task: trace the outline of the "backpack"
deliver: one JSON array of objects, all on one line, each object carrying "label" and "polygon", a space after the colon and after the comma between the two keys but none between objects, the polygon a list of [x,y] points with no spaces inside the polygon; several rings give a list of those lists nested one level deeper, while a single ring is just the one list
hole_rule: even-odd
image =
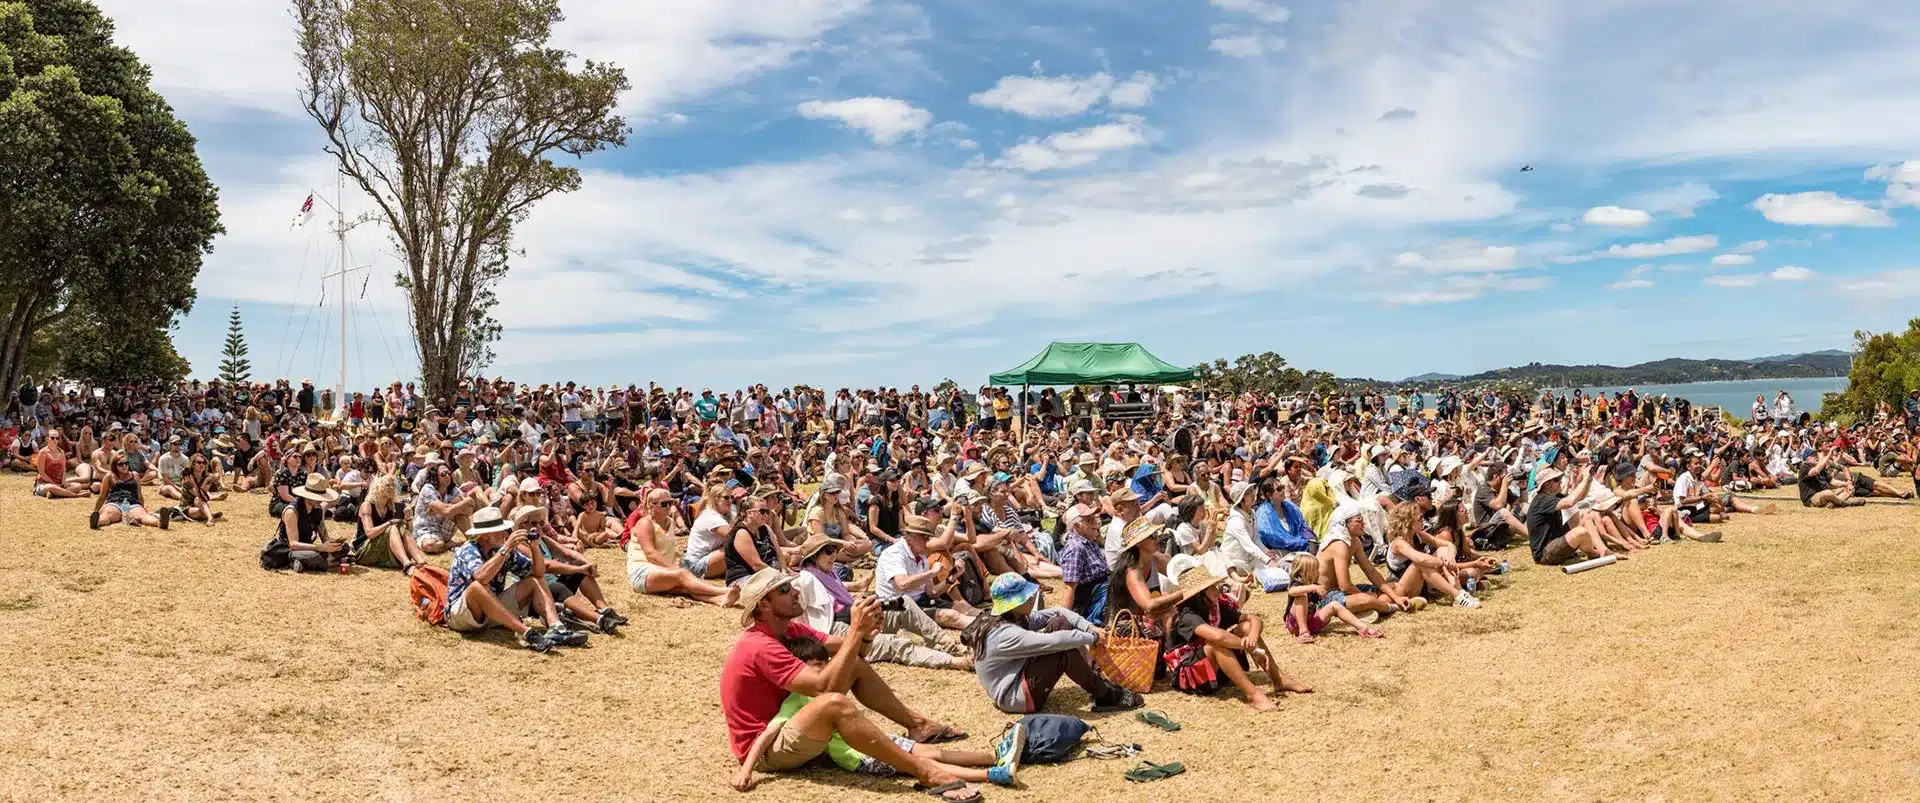
[{"label": "backpack", "polygon": [[277,535],[260,551],[259,560],[261,568],[269,571],[286,569],[290,567],[292,563],[288,541]]},{"label": "backpack", "polygon": [[1071,759],[1080,747],[1087,733],[1093,730],[1090,724],[1075,717],[1055,714],[1030,714],[1022,718],[1025,734],[1022,764],[1049,764],[1060,763]]},{"label": "backpack", "polygon": [[449,577],[446,570],[433,565],[416,565],[408,578],[408,597],[419,618],[435,626],[445,626]]}]

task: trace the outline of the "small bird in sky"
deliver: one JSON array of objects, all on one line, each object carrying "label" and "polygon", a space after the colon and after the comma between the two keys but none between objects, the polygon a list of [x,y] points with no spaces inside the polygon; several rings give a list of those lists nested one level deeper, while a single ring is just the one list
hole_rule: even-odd
[{"label": "small bird in sky", "polygon": [[1532,172],[1533,168],[1529,165],[1524,165],[1526,166],[1521,167],[1519,172]]}]

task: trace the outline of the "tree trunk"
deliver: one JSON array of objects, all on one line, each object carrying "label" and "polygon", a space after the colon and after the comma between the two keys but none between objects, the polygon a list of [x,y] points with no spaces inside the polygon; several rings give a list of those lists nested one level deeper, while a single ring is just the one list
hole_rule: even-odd
[{"label": "tree trunk", "polygon": [[0,332],[0,391],[8,391],[18,386],[28,353],[32,345],[33,318],[39,304],[39,296],[35,294],[22,297],[16,300],[4,332]]}]

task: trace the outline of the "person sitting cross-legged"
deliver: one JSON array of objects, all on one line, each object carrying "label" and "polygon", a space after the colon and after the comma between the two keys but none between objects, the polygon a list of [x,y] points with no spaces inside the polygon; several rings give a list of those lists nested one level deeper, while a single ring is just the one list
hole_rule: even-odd
[{"label": "person sitting cross-legged", "polygon": [[[482,508],[474,513],[472,525],[466,532],[468,542],[455,549],[448,579],[447,626],[458,633],[476,633],[498,625],[514,632],[520,645],[536,652],[548,652],[557,644],[548,632],[561,622],[545,583],[545,560],[540,550],[528,548],[532,537],[525,531],[516,531],[497,508]],[[570,630],[565,643],[570,647],[586,643],[587,633]],[[538,628],[529,627],[522,619],[536,614],[545,624]],[[509,587],[506,582],[509,574],[520,579]]]},{"label": "person sitting cross-legged", "polygon": [[[856,706],[855,701],[907,729],[906,739],[915,743],[935,744],[965,739],[964,735],[909,708],[861,656],[863,643],[880,629],[879,601],[869,597],[852,607],[846,635],[830,637],[796,621],[804,613],[793,584],[794,576],[770,567],[758,571],[741,584],[742,634],[723,662],[719,691],[733,753],[750,781],[751,772],[781,772],[796,769],[826,753],[830,741],[837,733],[848,746],[909,774],[943,800],[959,803],[981,799],[979,792],[933,762],[903,748]],[[781,639],[806,636],[825,643],[833,655],[824,667],[810,666],[792,654]],[[754,744],[773,722],[791,692],[812,697],[759,752]]]}]

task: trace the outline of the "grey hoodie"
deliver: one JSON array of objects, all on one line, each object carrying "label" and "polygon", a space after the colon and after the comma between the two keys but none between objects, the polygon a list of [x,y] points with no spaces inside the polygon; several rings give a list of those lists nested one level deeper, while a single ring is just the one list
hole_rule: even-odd
[{"label": "grey hoodie", "polygon": [[[1029,659],[1069,650],[1092,646],[1097,640],[1091,623],[1070,609],[1055,607],[1029,613],[1026,628],[1010,625],[997,627],[988,635],[984,650],[975,667],[978,679],[998,708],[1007,713],[1027,714],[1027,700],[1021,677]],[[1045,630],[1056,617],[1063,618],[1071,629],[1052,632]]]}]

